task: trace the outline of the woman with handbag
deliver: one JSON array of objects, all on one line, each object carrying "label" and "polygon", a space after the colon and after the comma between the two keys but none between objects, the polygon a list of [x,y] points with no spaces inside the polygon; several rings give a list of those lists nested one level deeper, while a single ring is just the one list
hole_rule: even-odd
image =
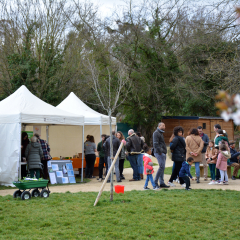
[{"label": "woman with handbag", "polygon": [[186,159],[190,158],[191,156],[194,160],[196,172],[197,179],[197,183],[200,183],[200,164],[202,161],[202,159],[201,152],[204,146],[204,143],[202,139],[199,135],[199,133],[197,129],[196,128],[192,128],[190,131],[190,135],[186,137]]},{"label": "woman with handbag", "polygon": [[[180,126],[178,126],[174,128],[174,137],[172,141],[171,142],[170,148],[172,153],[172,160],[175,164],[172,174],[168,183],[168,185],[174,187],[173,180],[174,180],[179,176],[179,172],[182,166],[182,164],[186,159],[186,145],[183,137],[184,129]],[[181,179],[180,179],[180,182],[181,186],[185,182]]]},{"label": "woman with handbag", "polygon": [[34,176],[35,171],[36,173],[36,178],[38,179],[40,178],[41,160],[41,159],[43,155],[42,147],[41,147],[40,143],[37,142],[37,137],[33,136],[31,139],[31,143],[29,143],[26,149],[25,154],[28,164],[28,168],[30,171],[30,177],[33,178]]}]

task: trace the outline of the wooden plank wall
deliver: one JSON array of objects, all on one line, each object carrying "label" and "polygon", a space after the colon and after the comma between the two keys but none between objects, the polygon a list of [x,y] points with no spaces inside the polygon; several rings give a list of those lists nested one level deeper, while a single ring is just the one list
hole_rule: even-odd
[{"label": "wooden plank wall", "polygon": [[178,126],[182,126],[184,130],[184,134],[185,138],[188,134],[188,131],[192,128],[197,128],[198,126],[202,126],[203,128],[203,123],[206,123],[206,129],[202,130],[209,136],[209,138],[213,140],[215,136],[214,127],[215,124],[220,124],[223,130],[226,130],[229,140],[233,140],[234,138],[234,127],[232,119],[228,122],[223,121],[222,119],[209,119],[205,118],[207,119],[190,120],[192,119],[187,120],[171,119],[163,119],[162,122],[164,122],[166,126],[164,136],[166,144],[169,144],[169,140],[173,132],[174,127]]}]

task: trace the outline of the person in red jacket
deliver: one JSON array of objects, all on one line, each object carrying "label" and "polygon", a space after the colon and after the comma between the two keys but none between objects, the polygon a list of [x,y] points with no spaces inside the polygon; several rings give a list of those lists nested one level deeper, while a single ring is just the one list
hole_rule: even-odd
[{"label": "person in red jacket", "polygon": [[147,175],[147,176],[144,187],[142,188],[145,190],[149,190],[148,185],[149,180],[151,181],[153,188],[153,190],[155,190],[159,189],[158,185],[157,187],[153,180],[153,176],[152,175],[154,171],[153,166],[152,159],[151,161],[152,156],[151,154],[152,150],[146,145],[148,144],[144,144],[143,149],[145,153],[143,156],[144,166],[144,174]]}]

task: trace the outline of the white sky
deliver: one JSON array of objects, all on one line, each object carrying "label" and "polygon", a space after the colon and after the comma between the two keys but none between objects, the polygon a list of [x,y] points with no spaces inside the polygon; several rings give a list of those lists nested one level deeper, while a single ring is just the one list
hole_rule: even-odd
[{"label": "white sky", "polygon": [[99,14],[103,17],[107,17],[111,15],[115,9],[115,8],[124,4],[125,3],[121,0],[93,0],[91,1],[99,6]]}]

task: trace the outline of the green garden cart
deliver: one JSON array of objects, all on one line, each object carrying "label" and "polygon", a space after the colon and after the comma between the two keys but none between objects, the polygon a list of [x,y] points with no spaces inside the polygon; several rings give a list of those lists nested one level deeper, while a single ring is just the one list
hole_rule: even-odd
[{"label": "green garden cart", "polygon": [[[49,197],[50,192],[48,186],[48,180],[44,179],[41,179],[37,180],[32,180],[16,181],[12,183],[19,189],[15,191],[13,195],[13,198],[21,198],[22,200],[26,200],[31,198],[32,197],[38,197],[40,196],[45,198]],[[31,190],[31,194],[30,192]]]}]

